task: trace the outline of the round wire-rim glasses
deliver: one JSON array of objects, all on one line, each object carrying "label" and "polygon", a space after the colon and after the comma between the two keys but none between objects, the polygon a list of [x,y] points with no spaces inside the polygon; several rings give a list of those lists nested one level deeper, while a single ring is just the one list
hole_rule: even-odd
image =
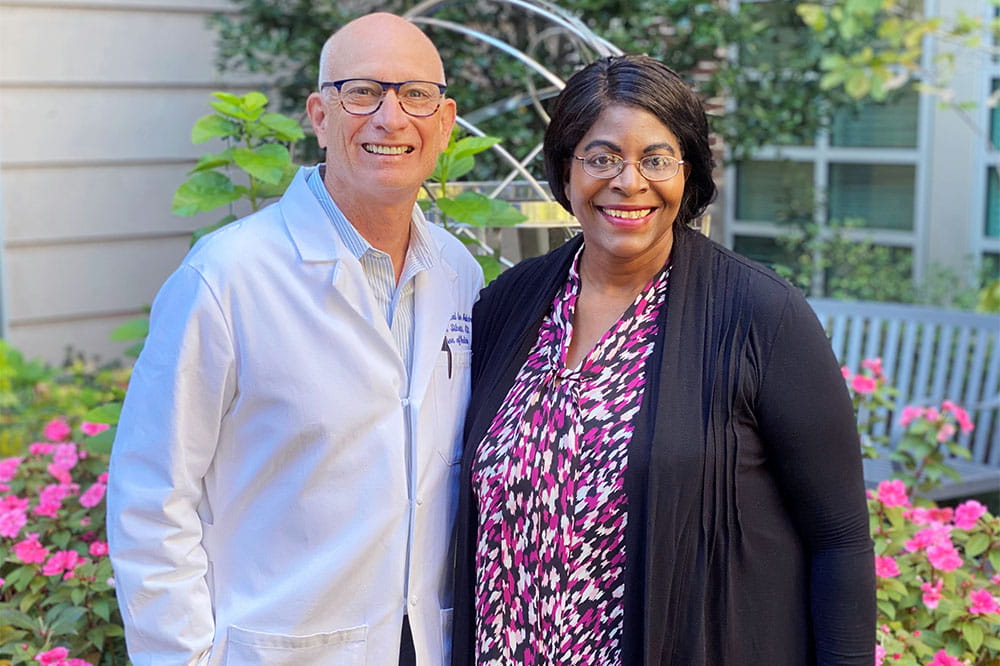
[{"label": "round wire-rim glasses", "polygon": [[320,87],[321,92],[329,88],[336,89],[341,106],[347,113],[357,116],[371,115],[380,109],[389,89],[394,90],[400,106],[405,113],[413,117],[427,117],[433,115],[439,108],[447,87],[443,84],[428,81],[414,80],[398,82],[389,82],[370,79],[353,78],[329,82],[323,82]]},{"label": "round wire-rim glasses", "polygon": [[668,180],[676,176],[685,161],[662,155],[648,155],[637,161],[627,160],[618,155],[610,153],[599,153],[583,157],[574,155],[573,158],[582,162],[584,171],[592,177],[600,179],[612,179],[621,174],[626,165],[636,165],[641,176],[649,181],[656,182]]}]

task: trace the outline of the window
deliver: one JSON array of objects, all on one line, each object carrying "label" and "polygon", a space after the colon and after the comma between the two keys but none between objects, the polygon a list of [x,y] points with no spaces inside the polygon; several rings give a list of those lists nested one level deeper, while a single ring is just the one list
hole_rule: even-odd
[{"label": "window", "polygon": [[[800,261],[787,239],[806,230],[815,237],[831,239],[822,242],[824,261],[835,261],[854,244],[855,254],[848,258],[861,263],[881,263],[886,271],[910,277],[922,257],[920,243],[925,236],[926,216],[921,201],[928,196],[920,185],[930,147],[921,124],[928,103],[912,90],[901,92],[888,104],[863,104],[857,109],[838,111],[829,120],[828,129],[792,144],[780,140],[755,152],[753,157],[728,166],[725,189],[725,242],[738,252],[769,266],[787,265],[786,275],[812,272],[785,262]],[[771,35],[770,26],[750,48],[740,45],[739,63],[765,70],[781,60],[770,56],[775,49],[802,42],[803,33],[780,23]],[[861,266],[840,266],[823,272],[823,279],[811,281],[811,295],[832,295],[834,290],[844,293],[843,285],[859,283],[868,277]],[[755,10],[763,16],[779,9],[779,2],[754,1]],[[891,296],[875,289],[867,296]],[[877,281],[891,279],[885,275],[872,277]]]}]

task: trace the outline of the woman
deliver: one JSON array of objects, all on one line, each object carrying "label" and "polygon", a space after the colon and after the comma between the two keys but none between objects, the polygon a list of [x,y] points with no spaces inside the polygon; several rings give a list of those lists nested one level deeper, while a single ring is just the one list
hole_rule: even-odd
[{"label": "woman", "polygon": [[528,260],[503,274],[483,292],[473,314],[473,393],[467,418],[458,529],[454,664],[667,664],[870,665],[874,658],[874,576],[858,441],[848,393],[824,333],[803,296],[775,274],[709,241],[689,226],[715,197],[707,121],[700,102],[673,71],[649,57],[623,56],[603,59],[574,74],[557,100],[544,141],[545,170],[555,198],[578,219],[583,234],[544,257]]}]

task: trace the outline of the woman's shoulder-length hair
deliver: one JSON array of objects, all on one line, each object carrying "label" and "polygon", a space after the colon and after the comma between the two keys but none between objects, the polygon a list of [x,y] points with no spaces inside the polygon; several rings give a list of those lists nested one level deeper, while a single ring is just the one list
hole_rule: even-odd
[{"label": "woman's shoulder-length hair", "polygon": [[569,170],[569,163],[576,147],[605,109],[615,105],[626,105],[641,108],[656,116],[679,140],[682,158],[689,169],[677,221],[685,226],[701,215],[716,196],[716,188],[712,175],[714,160],[709,142],[709,127],[702,101],[678,74],[655,58],[639,55],[624,55],[602,58],[586,66],[571,77],[553,105],[550,122],[544,135],[543,154],[546,177],[555,199],[569,212],[573,212],[565,188]]}]

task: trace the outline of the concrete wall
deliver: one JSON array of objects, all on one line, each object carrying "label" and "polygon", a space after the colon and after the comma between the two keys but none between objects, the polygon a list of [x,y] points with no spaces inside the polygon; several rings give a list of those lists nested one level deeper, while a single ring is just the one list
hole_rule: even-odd
[{"label": "concrete wall", "polygon": [[143,313],[161,283],[186,252],[191,231],[220,217],[212,213],[184,220],[169,213],[173,193],[198,156],[209,149],[190,144],[189,130],[196,119],[212,110],[206,105],[212,90],[228,90],[239,93],[261,85],[247,77],[221,76],[214,69],[215,33],[206,25],[209,14],[228,8],[224,0],[0,0],[0,290],[0,334],[28,356],[61,363],[69,349],[106,360],[118,357],[127,344],[110,342],[109,333],[119,324]]}]

